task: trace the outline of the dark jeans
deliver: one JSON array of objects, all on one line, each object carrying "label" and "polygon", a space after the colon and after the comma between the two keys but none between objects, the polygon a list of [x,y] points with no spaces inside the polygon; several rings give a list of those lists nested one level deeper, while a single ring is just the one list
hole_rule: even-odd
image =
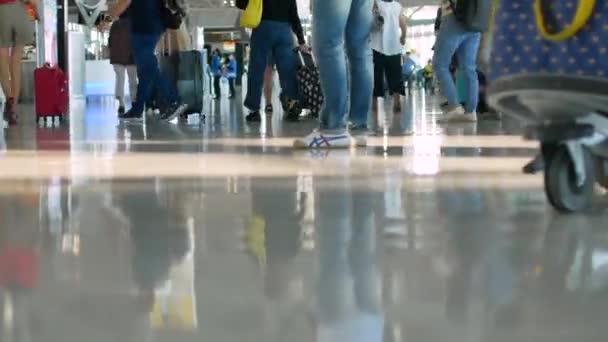
[{"label": "dark jeans", "polygon": [[131,41],[137,70],[138,82],[137,95],[137,100],[132,107],[132,111],[136,113],[143,112],[144,106],[150,98],[153,88],[157,88],[160,99],[166,104],[173,104],[179,100],[176,88],[170,82],[160,71],[157,58],[155,55],[155,49],[160,38],[161,34],[147,34],[133,33]]},{"label": "dark jeans", "polygon": [[214,76],[213,84],[214,88],[214,92],[216,97],[219,98],[221,97],[221,88],[220,86],[221,76]]},{"label": "dark jeans", "polygon": [[228,78],[230,93],[230,97],[236,96],[235,95],[235,78],[230,77]]},{"label": "dark jeans", "polygon": [[296,72],[296,62],[293,50],[295,46],[291,27],[289,23],[265,20],[253,31],[251,37],[251,45],[250,60],[247,85],[247,94],[244,105],[251,111],[256,111],[260,110],[264,79],[264,75],[268,62],[269,57],[272,56],[277,66],[283,93],[287,99],[298,99]]},{"label": "dark jeans", "polygon": [[404,85],[402,81],[401,70],[401,55],[388,56],[373,50],[374,80],[374,89],[373,93],[374,97],[384,97],[385,93],[384,81],[385,77],[388,83],[388,87],[391,95],[394,94],[398,94],[405,95]]}]

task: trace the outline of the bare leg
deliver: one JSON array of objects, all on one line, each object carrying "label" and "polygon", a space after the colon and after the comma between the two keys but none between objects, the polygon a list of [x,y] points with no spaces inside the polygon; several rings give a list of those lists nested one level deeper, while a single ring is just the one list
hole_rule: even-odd
[{"label": "bare leg", "polygon": [[4,93],[7,100],[13,96],[10,79],[10,48],[0,48],[0,82]]},{"label": "bare leg", "polygon": [[119,107],[125,108],[125,97],[124,93],[125,81],[125,74],[126,70],[124,65],[113,65],[115,73],[115,97],[119,102]]},{"label": "bare leg", "polygon": [[272,104],[273,82],[273,74],[274,74],[272,66],[267,66],[264,76],[264,91],[266,107],[267,106]]},{"label": "bare leg", "polygon": [[137,93],[137,87],[138,83],[137,76],[137,71],[136,67],[133,65],[131,66],[127,66],[127,72],[129,80],[129,86],[130,92],[131,102],[135,102],[136,101]]},{"label": "bare leg", "polygon": [[401,113],[401,97],[399,93],[395,93],[394,95],[393,93],[393,111],[396,113]]},{"label": "bare leg", "polygon": [[15,104],[19,102],[20,91],[21,85],[22,62],[23,52],[23,46],[17,46],[12,49],[10,70],[11,76],[11,80],[12,96],[14,99]]}]

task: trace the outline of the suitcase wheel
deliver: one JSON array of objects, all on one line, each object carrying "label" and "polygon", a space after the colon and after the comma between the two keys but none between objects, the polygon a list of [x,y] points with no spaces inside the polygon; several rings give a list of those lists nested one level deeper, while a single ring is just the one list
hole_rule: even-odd
[{"label": "suitcase wheel", "polygon": [[550,156],[544,156],[547,161],[547,166],[545,170],[545,191],[550,204],[559,211],[569,213],[582,211],[590,207],[593,199],[594,191],[596,180],[594,160],[589,150],[582,148],[582,166],[585,175],[581,178],[577,173],[575,162],[567,148],[564,145],[552,152]]}]

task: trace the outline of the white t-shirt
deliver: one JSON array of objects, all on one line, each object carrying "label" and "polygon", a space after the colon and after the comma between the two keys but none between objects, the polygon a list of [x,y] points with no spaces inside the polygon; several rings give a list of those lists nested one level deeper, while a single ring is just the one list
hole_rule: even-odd
[{"label": "white t-shirt", "polygon": [[389,1],[375,0],[380,14],[384,19],[384,23],[381,29],[372,31],[371,36],[371,46],[373,50],[388,56],[402,54],[402,50],[403,48],[400,42],[401,33],[400,22],[400,18],[403,13],[403,8],[399,1]]}]

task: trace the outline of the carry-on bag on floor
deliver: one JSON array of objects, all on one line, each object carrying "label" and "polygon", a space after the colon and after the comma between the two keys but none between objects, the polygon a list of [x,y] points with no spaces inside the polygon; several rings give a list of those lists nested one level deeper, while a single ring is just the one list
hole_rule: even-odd
[{"label": "carry-on bag on floor", "polygon": [[301,107],[310,110],[310,114],[314,117],[318,117],[323,104],[324,98],[320,82],[319,73],[312,54],[307,52],[303,52],[299,49],[296,49],[297,71],[298,89],[301,101]]},{"label": "carry-on bag on floor", "polygon": [[198,51],[181,51],[175,52],[169,55],[161,56],[160,60],[161,72],[175,84],[179,95],[182,101],[188,105],[185,115],[198,114],[203,115],[204,82],[202,54]]},{"label": "carry-on bag on floor", "polygon": [[63,120],[69,111],[69,102],[68,83],[67,78],[63,71],[58,67],[53,67],[47,63],[42,68],[37,68],[34,72],[35,96],[35,103],[36,119],[51,117],[58,117]]},{"label": "carry-on bag on floor", "polygon": [[544,168],[545,192],[550,203],[559,211],[572,212],[584,210],[592,204],[596,182],[608,188],[608,101],[608,14],[608,0],[510,0],[501,2],[496,16],[493,57],[490,76],[493,80],[488,91],[490,102],[497,110],[516,117],[527,123],[526,137],[540,141]]}]

